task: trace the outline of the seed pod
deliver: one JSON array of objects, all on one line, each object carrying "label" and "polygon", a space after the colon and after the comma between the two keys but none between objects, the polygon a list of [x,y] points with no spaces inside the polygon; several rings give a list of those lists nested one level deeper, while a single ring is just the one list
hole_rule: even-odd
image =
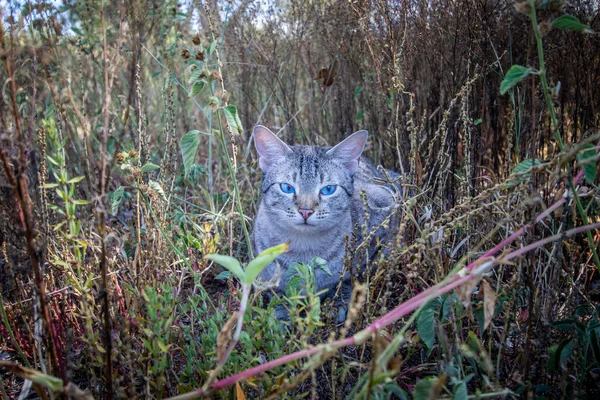
[{"label": "seed pod", "polygon": [[185,59],[189,59],[191,56],[191,54],[188,49],[182,49],[181,53],[181,57]]},{"label": "seed pod", "polygon": [[216,70],[212,70],[210,73],[210,77],[211,81],[217,80],[221,79],[221,74]]},{"label": "seed pod", "polygon": [[551,23],[547,21],[542,21],[544,22],[539,23],[538,28],[542,36],[545,36],[552,28],[552,27]]},{"label": "seed pod", "polygon": [[230,95],[228,91],[220,89],[215,91],[215,96],[225,102],[228,102]]},{"label": "seed pod", "polygon": [[192,38],[192,43],[197,46],[201,44],[201,39],[199,34],[195,34]]},{"label": "seed pod", "polygon": [[528,15],[531,13],[531,7],[527,0],[516,0],[514,6],[516,10],[516,11],[523,14]]},{"label": "seed pod", "polygon": [[195,59],[199,61],[203,61],[205,58],[205,54],[204,49],[199,49],[201,50],[198,50],[195,56]]},{"label": "seed pod", "polygon": [[130,150],[129,152],[129,156],[132,158],[136,158],[138,156],[138,152],[134,150]]}]

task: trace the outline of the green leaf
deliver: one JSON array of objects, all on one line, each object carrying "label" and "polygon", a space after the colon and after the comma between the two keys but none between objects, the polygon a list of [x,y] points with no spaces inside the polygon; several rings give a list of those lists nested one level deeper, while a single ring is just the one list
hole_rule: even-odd
[{"label": "green leaf", "polygon": [[574,340],[573,339],[569,339],[562,342],[558,345],[557,352],[559,356],[559,365],[563,367],[567,364],[566,363],[570,358],[572,356],[574,344]]},{"label": "green leaf", "polygon": [[315,257],[311,262],[315,269],[316,270],[320,270],[327,274],[328,276],[332,276],[332,274],[328,266],[328,262],[322,258],[318,257]]},{"label": "green leaf", "polygon": [[211,55],[214,51],[217,45],[217,41],[215,39],[211,44],[209,49],[208,50],[208,54]]},{"label": "green leaf", "polygon": [[403,389],[402,389],[396,384],[392,382],[389,382],[384,385],[384,389],[387,393],[395,395],[398,399],[403,400],[409,400],[409,397]]},{"label": "green leaf", "polygon": [[570,30],[580,32],[593,33],[589,26],[582,23],[575,17],[571,15],[564,15],[557,18],[551,23],[552,27],[566,30]]},{"label": "green leaf", "polygon": [[67,181],[66,183],[69,184],[77,183],[84,179],[86,177],[84,176],[79,176],[74,178],[73,178]]},{"label": "green leaf", "polygon": [[482,119],[480,117],[478,120],[477,118],[474,122],[474,126],[477,126],[481,124],[482,123]]},{"label": "green leaf", "polygon": [[78,199],[74,200],[72,200],[72,203],[78,205],[86,205],[90,203],[88,200]]},{"label": "green leaf", "polygon": [[193,83],[193,84],[189,94],[188,95],[190,98],[195,96],[204,88],[205,82],[204,80],[198,80]]},{"label": "green leaf", "polygon": [[293,276],[286,286],[285,291],[287,296],[289,297],[296,293],[301,293],[303,284],[303,280],[300,276],[296,275],[297,276]]},{"label": "green leaf", "polygon": [[7,369],[16,375],[23,379],[32,381],[35,384],[41,385],[55,392],[64,393],[64,385],[62,379],[49,375],[21,366],[16,363],[9,361],[0,360],[0,367]]},{"label": "green leaf", "polygon": [[532,174],[530,171],[534,166],[541,164],[541,160],[537,159],[527,159],[520,163],[513,169],[512,174],[515,175],[520,174],[514,180],[507,183],[508,186],[515,186],[531,178]]},{"label": "green leaf", "polygon": [[159,183],[155,181],[151,180],[149,180],[148,183],[149,188],[155,191],[164,198],[166,199],[166,197],[163,189]]},{"label": "green leaf", "polygon": [[125,187],[121,186],[114,191],[112,195],[112,200],[111,205],[110,212],[113,216],[117,211],[120,204],[121,203],[124,196],[125,191]]},{"label": "green leaf", "polygon": [[245,279],[244,284],[251,285],[260,272],[270,263],[273,261],[280,255],[287,251],[289,247],[289,243],[284,243],[279,245],[271,247],[261,252],[258,256],[248,263],[246,268]]},{"label": "green leaf", "polygon": [[210,254],[204,257],[221,265],[227,269],[237,277],[240,282],[245,283],[245,274],[240,263],[236,258],[228,256],[215,254]]},{"label": "green leaf", "polygon": [[141,171],[142,173],[149,172],[155,170],[160,169],[160,166],[157,165],[149,162],[142,166]]},{"label": "green leaf", "polygon": [[438,377],[427,377],[418,381],[413,392],[413,400],[428,400],[435,397],[435,393],[431,393],[435,390],[433,386],[437,383]]},{"label": "green leaf", "polygon": [[435,335],[435,326],[436,308],[439,307],[439,302],[433,301],[429,301],[421,311],[417,319],[417,331],[421,339],[425,345],[428,349],[432,349],[434,345]]},{"label": "green leaf", "polygon": [[592,144],[588,144],[583,147],[582,151],[577,154],[577,158],[581,166],[584,171],[584,175],[585,179],[588,184],[593,184],[597,176],[597,167],[596,162],[591,162],[586,160],[596,157],[596,147]]},{"label": "green leaf", "polygon": [[467,386],[464,381],[462,381],[457,384],[456,385],[454,389],[453,399],[456,400],[467,400],[468,398]]},{"label": "green leaf", "polygon": [[532,72],[532,68],[528,68],[518,65],[513,65],[507,72],[504,79],[501,83],[500,88],[500,92],[502,95],[512,88],[528,76]]},{"label": "green leaf", "polygon": [[224,280],[228,279],[231,275],[231,272],[227,271],[223,271],[217,275],[214,279],[219,280]]},{"label": "green leaf", "polygon": [[242,134],[243,132],[242,124],[240,119],[235,105],[229,105],[223,108],[226,119],[228,123],[232,128],[235,131],[239,134]]},{"label": "green leaf", "polygon": [[596,362],[600,367],[600,342],[597,330],[599,329],[595,329],[590,331],[590,345]]},{"label": "green leaf", "polygon": [[284,276],[284,280],[288,280],[292,279],[295,275],[300,275],[299,270],[303,265],[302,263],[296,262],[292,262],[287,269]]},{"label": "green leaf", "polygon": [[184,135],[181,140],[180,145],[183,161],[185,176],[187,178],[191,167],[194,163],[194,160],[199,143],[199,138],[200,132],[197,130],[192,130]]},{"label": "green leaf", "polygon": [[200,68],[195,68],[191,73],[188,82],[189,85],[193,85],[198,79],[200,76],[202,72],[202,69]]},{"label": "green leaf", "polygon": [[58,187],[60,185],[56,183],[50,183],[48,184],[42,185],[41,188],[45,189],[49,189]]}]

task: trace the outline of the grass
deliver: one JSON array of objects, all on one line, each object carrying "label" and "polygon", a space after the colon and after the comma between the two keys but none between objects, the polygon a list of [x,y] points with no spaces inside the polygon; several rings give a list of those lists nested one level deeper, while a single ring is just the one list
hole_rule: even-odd
[{"label": "grass", "polygon": [[[181,2],[83,2],[56,4],[11,2],[2,9],[0,32],[3,89],[0,104],[0,318],[0,393],[4,400],[32,390],[41,398],[170,398],[402,398],[595,397],[600,360],[597,259],[598,223],[597,158],[599,100],[594,85],[600,55],[594,2],[473,2],[276,2],[277,8],[254,2],[197,3]],[[347,321],[338,327],[329,311],[330,303],[315,296],[311,273],[322,261],[300,266],[297,272],[308,286],[307,295],[278,299],[293,310],[289,332],[274,319],[275,302],[267,303],[248,273],[258,265],[250,245],[250,232],[260,199],[260,174],[250,135],[256,123],[270,126],[288,143],[331,145],[360,128],[371,131],[366,155],[377,164],[402,172],[403,195],[397,206],[398,220],[385,221],[395,231],[384,253],[369,262],[366,274],[352,277],[355,289]],[[348,238],[349,259],[365,257],[362,245]],[[211,260],[226,260],[224,268]]]}]

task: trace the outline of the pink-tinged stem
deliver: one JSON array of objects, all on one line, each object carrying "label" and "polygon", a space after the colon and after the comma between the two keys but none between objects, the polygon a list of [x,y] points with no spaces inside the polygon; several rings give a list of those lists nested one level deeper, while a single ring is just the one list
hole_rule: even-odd
[{"label": "pink-tinged stem", "polygon": [[577,234],[585,232],[596,229],[600,229],[600,222],[579,227],[551,236],[530,244],[512,252],[506,255],[503,259],[507,261],[513,258],[517,257],[534,249],[555,241],[573,236]]}]

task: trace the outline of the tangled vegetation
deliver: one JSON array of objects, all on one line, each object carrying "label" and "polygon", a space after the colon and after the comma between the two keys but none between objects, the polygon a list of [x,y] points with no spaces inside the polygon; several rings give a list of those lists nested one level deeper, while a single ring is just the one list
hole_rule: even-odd
[{"label": "tangled vegetation", "polygon": [[[3,83],[0,101],[0,392],[3,400],[36,391],[39,398],[327,398],[596,398],[600,393],[597,383],[600,373],[599,197],[597,171],[600,116],[600,4],[593,0],[388,1],[376,0],[249,1],[14,1],[0,5],[0,76]],[[260,268],[286,249],[285,245],[252,255],[250,234],[260,195],[260,174],[251,139],[253,125],[268,125],[290,144],[330,145],[363,128],[371,133],[365,154],[375,163],[400,172],[403,192],[395,213],[401,216],[387,247],[354,282],[353,300],[345,324],[338,325],[314,291],[314,268],[324,268],[324,259],[298,265],[296,272],[307,293],[277,300],[296,310],[287,329],[274,318],[275,301],[268,304],[255,278]],[[348,257],[363,258],[364,246],[347,238]]]}]

